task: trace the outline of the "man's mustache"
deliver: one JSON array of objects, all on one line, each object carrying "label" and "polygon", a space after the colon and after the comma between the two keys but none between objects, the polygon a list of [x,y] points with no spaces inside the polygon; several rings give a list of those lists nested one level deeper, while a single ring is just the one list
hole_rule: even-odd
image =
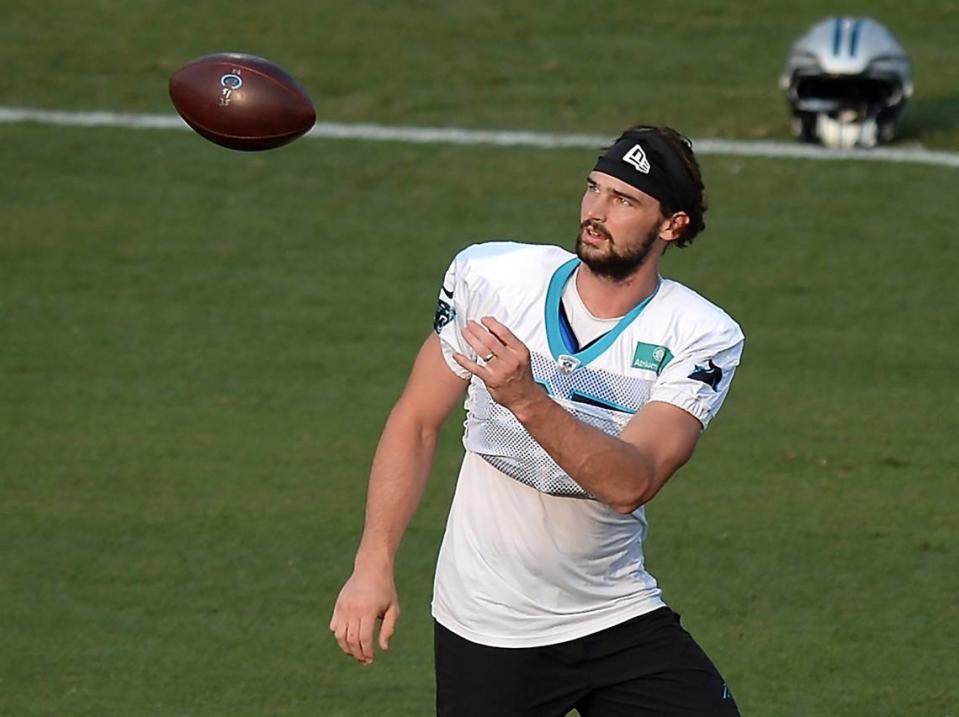
[{"label": "man's mustache", "polygon": [[594,233],[599,234],[612,243],[612,238],[609,232],[596,220],[588,219],[581,223],[580,228],[580,234],[588,227],[592,229]]}]

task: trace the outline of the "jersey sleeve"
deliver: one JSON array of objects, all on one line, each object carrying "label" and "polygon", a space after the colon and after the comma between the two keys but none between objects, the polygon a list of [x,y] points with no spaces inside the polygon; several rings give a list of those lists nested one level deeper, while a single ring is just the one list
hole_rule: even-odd
[{"label": "jersey sleeve", "polygon": [[466,268],[462,252],[452,262],[446,272],[439,293],[433,328],[439,337],[443,355],[452,372],[461,378],[469,379],[471,374],[454,361],[452,355],[455,351],[475,359],[475,354],[462,337],[462,331],[467,322],[468,288],[465,278]]},{"label": "jersey sleeve", "polygon": [[705,429],[718,412],[724,401],[741,358],[744,344],[744,336],[738,325],[730,320],[728,325],[701,334],[667,364],[653,386],[649,400],[666,402],[683,409],[697,418]]}]

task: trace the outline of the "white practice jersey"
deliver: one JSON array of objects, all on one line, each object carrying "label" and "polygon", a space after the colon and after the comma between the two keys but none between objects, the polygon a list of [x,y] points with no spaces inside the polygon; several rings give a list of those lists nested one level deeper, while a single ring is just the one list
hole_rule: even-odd
[{"label": "white practice jersey", "polygon": [[645,570],[642,547],[647,525],[643,506],[627,516],[594,499],[558,466],[509,411],[494,401],[482,381],[462,369],[450,356],[455,351],[477,359],[461,333],[467,321],[493,315],[530,349],[534,378],[558,404],[585,423],[615,437],[647,401],[664,401],[688,411],[706,427],[722,405],[742,352],[743,333],[726,313],[680,283],[662,278],[654,293],[596,340],[580,348],[560,300],[580,262],[573,254],[554,246],[492,243],[471,246],[456,256],[444,279],[434,326],[450,369],[470,382],[463,442],[466,450],[439,558],[434,588],[433,615],[443,626],[471,641],[490,646],[525,647],[552,644],[591,634],[664,605],[655,579]]}]

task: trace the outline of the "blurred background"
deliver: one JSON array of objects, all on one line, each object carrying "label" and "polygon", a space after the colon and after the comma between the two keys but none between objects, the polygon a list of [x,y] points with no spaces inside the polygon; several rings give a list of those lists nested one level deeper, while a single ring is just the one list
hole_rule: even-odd
[{"label": "blurred background", "polygon": [[[450,420],[427,495],[399,555],[398,581],[404,612],[391,651],[363,670],[340,653],[326,626],[361,531],[368,468],[379,430],[431,325],[438,284],[453,254],[468,244],[495,239],[573,245],[583,184],[597,151],[304,138],[282,149],[253,155],[227,151],[184,131],[68,127],[17,121],[0,127],[0,715],[424,715],[433,713],[430,579],[460,456],[458,417]],[[705,155],[701,157],[710,205],[707,231],[690,249],[669,253],[665,271],[726,308],[745,327],[747,350],[729,399],[692,461],[649,506],[648,562],[671,603],[723,671],[745,715],[959,715],[959,575],[956,551],[959,311],[953,215],[959,168],[915,163]],[[196,56],[230,49],[267,56],[297,76],[314,100],[320,122],[585,133],[611,139],[632,122],[669,123],[694,138],[790,141],[788,105],[776,82],[792,42],[812,24],[834,14],[869,14],[892,30],[912,58],[916,89],[892,148],[959,152],[959,5],[954,2],[709,2],[621,4],[466,2],[92,2],[4,0],[0,33],[0,108],[174,114],[165,89],[170,74]]]}]

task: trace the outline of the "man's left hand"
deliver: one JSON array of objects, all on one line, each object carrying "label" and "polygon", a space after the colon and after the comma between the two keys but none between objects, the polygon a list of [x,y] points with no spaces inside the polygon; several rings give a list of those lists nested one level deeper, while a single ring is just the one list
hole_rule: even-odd
[{"label": "man's left hand", "polygon": [[459,353],[454,353],[453,358],[462,367],[482,380],[496,402],[512,410],[542,395],[542,389],[533,379],[529,349],[509,329],[494,318],[488,316],[482,318],[481,323],[472,320],[468,321],[462,332],[463,337],[483,363],[478,363]]}]

